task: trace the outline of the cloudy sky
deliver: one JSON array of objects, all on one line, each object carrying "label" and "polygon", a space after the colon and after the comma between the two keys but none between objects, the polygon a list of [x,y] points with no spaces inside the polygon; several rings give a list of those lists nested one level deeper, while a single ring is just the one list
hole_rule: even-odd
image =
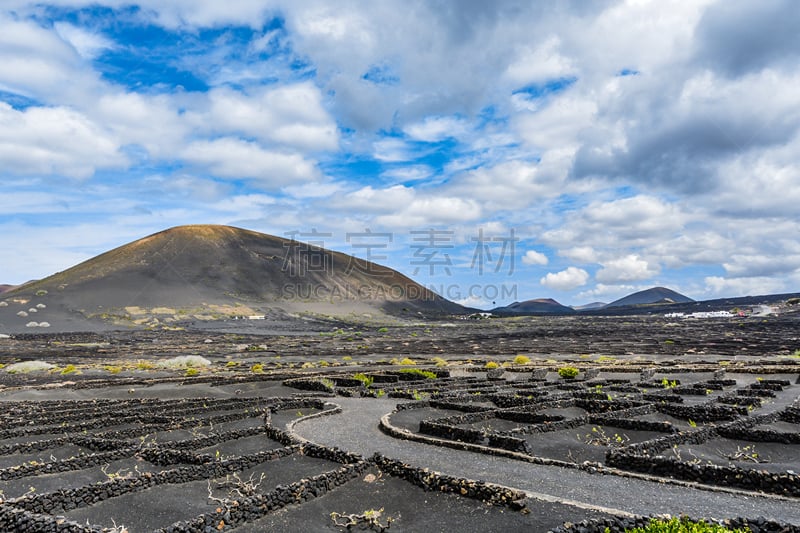
[{"label": "cloudy sky", "polygon": [[0,15],[0,283],[19,283],[54,273],[111,248],[174,225],[203,223],[227,224],[313,242],[392,266],[455,300],[479,306],[547,296],[566,304],[609,301],[638,289],[664,284],[696,299],[800,290],[800,11],[793,0],[576,1],[572,2],[402,0],[329,2],[321,0],[56,0],[48,1],[3,0]]}]

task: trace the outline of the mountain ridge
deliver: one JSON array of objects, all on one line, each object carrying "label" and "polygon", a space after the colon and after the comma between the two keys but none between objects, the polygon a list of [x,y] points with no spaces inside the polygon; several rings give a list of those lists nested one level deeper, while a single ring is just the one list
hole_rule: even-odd
[{"label": "mountain ridge", "polygon": [[[466,308],[443,298],[397,271],[359,258],[296,241],[231,226],[189,225],[169,228],[115,248],[46,278],[26,284],[3,294],[4,301],[20,302],[21,320],[39,322],[56,308],[86,317],[109,316],[145,323],[138,315],[152,315],[152,309],[160,310],[176,322],[181,314],[189,316],[223,316],[261,314],[270,309],[280,309],[289,313],[307,312],[334,315],[381,313],[392,314],[448,314],[468,312]],[[46,306],[34,313],[29,306],[34,303]]]}]

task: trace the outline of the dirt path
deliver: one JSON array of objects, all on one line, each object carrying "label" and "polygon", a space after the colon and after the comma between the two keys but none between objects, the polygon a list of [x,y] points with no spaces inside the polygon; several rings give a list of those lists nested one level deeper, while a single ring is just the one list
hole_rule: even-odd
[{"label": "dirt path", "polygon": [[687,514],[694,517],[718,518],[735,517],[764,517],[800,525],[800,504],[777,499],[716,492],[608,475],[591,474],[577,470],[531,464],[509,459],[395,439],[382,433],[378,428],[380,417],[394,409],[395,400],[368,400],[338,397],[333,401],[342,407],[343,413],[304,421],[294,427],[299,436],[326,446],[334,446],[369,457],[376,452],[415,466],[426,467],[446,474],[492,482],[519,489],[540,497],[595,508],[603,508],[644,515],[668,513],[672,515]]}]

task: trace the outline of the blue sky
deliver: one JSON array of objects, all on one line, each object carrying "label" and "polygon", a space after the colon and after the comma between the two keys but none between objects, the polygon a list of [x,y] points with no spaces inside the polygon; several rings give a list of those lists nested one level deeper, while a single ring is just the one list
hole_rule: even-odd
[{"label": "blue sky", "polygon": [[538,3],[519,1],[441,3],[428,1],[347,2],[234,0],[51,1],[6,0],[0,10],[0,283],[19,283],[51,274],[116,246],[172,226],[201,223],[229,224],[281,236],[291,234],[392,266],[454,300],[483,307],[548,296],[568,305],[610,300],[653,285],[665,285],[698,299],[800,290],[800,40],[800,14],[791,1],[629,1]]}]

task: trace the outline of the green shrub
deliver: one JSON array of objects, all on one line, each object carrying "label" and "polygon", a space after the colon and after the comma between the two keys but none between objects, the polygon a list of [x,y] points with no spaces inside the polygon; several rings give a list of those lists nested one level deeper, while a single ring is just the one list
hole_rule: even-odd
[{"label": "green shrub", "polygon": [[374,378],[366,375],[362,373],[357,373],[353,375],[354,380],[355,379],[361,381],[364,386],[368,388],[373,384],[374,380]]},{"label": "green shrub", "polygon": [[123,369],[121,366],[113,365],[107,365],[103,367],[103,369],[112,374],[116,374],[120,373]]},{"label": "green shrub", "polygon": [[518,355],[514,358],[513,363],[519,365],[524,365],[530,363],[530,358],[524,355]]},{"label": "green shrub", "polygon": [[228,361],[225,366],[228,368],[232,368],[238,366],[239,363],[235,361]]},{"label": "green shrub", "polygon": [[401,365],[416,365],[416,362],[411,359],[407,357],[403,359],[398,361],[395,359],[392,360],[392,364]]},{"label": "green shrub", "polygon": [[380,333],[386,333],[388,332],[388,328],[384,327],[382,327],[377,330],[379,334]]},{"label": "green shrub", "polygon": [[566,379],[574,379],[578,375],[579,371],[576,367],[566,366],[558,369],[558,373],[561,378]]},{"label": "green shrub", "polygon": [[139,360],[136,365],[137,370],[149,370],[154,368],[153,364],[147,361],[143,360]]},{"label": "green shrub", "polygon": [[262,374],[264,371],[263,364],[259,363],[257,363],[251,366],[251,372],[257,374]]},{"label": "green shrub", "polygon": [[730,529],[724,526],[716,524],[709,524],[702,520],[696,522],[684,517],[680,518],[672,518],[668,520],[656,519],[652,519],[646,527],[642,528],[626,529],[625,531],[631,533],[750,533],[750,528],[740,529]]},{"label": "green shrub", "polygon": [[327,367],[331,364],[324,360],[320,360],[318,363],[319,366],[322,367]]},{"label": "green shrub", "polygon": [[66,375],[78,372],[77,367],[73,364],[68,364],[59,372],[63,375]]},{"label": "green shrub", "polygon": [[431,360],[437,367],[441,367],[448,366],[448,362],[444,359],[440,357],[434,357]]},{"label": "green shrub", "polygon": [[484,366],[484,368],[489,369],[495,369],[499,367],[499,365],[498,363],[493,361],[488,361]]},{"label": "green shrub", "polygon": [[196,368],[190,367],[185,371],[185,376],[189,377],[197,375],[200,373],[200,370]]},{"label": "green shrub", "polygon": [[438,376],[434,373],[429,371],[425,371],[420,369],[403,369],[399,371],[404,374],[411,374],[416,375],[422,377],[426,379],[436,379]]}]

